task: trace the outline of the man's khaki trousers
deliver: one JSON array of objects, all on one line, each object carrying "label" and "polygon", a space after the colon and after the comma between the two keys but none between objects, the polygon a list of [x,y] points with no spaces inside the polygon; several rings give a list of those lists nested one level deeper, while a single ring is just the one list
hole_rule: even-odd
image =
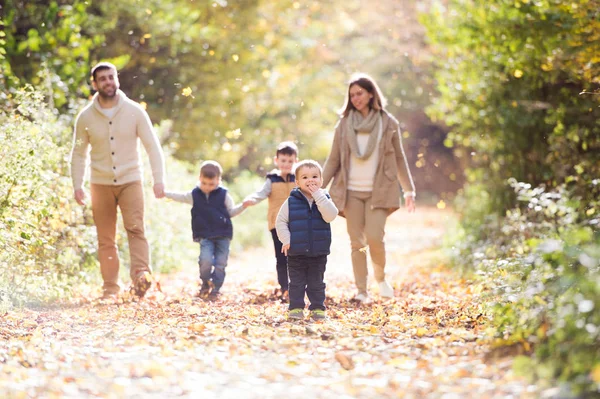
[{"label": "man's khaki trousers", "polygon": [[371,205],[372,192],[348,191],[344,212],[347,222],[347,229],[351,243],[351,256],[356,286],[359,293],[367,293],[368,270],[367,265],[367,247],[373,264],[375,280],[382,283],[385,279],[385,270],[386,258],[384,238],[385,234],[385,226],[388,214],[387,209],[379,208],[373,209]]},{"label": "man's khaki trousers", "polygon": [[115,240],[117,228],[117,206],[121,210],[124,226],[127,233],[131,261],[130,274],[133,281],[140,272],[150,271],[149,260],[149,246],[145,236],[144,219],[144,202],[143,191],[141,181],[116,186],[91,184],[91,191],[93,218],[97,229],[98,243],[98,251],[101,273],[104,283],[103,288],[106,293],[117,293],[120,288],[118,284],[119,272],[119,258]]}]

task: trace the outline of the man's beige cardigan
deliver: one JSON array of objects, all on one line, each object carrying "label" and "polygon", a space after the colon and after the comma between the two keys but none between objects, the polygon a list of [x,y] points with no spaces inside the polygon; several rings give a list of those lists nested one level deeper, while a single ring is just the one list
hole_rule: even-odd
[{"label": "man's beige cardigan", "polygon": [[119,185],[142,180],[142,172],[139,151],[139,140],[143,144],[148,154],[153,176],[154,184],[164,183],[164,160],[161,147],[148,115],[141,105],[129,99],[122,91],[118,90],[119,99],[116,111],[110,120],[101,110],[97,93],[89,104],[81,111],[75,122],[73,150],[71,156],[71,172],[74,189],[81,189],[82,187],[89,150],[91,173],[90,179],[91,183],[104,185]]},{"label": "man's beige cardigan", "polygon": [[[385,111],[381,111],[382,119],[382,136],[379,145],[379,158],[373,184],[372,199],[372,208],[387,208],[391,213],[400,208],[401,189],[406,193],[415,193],[415,189],[403,148],[398,120]],[[342,118],[336,126],[331,152],[325,163],[323,172],[324,188],[334,179],[329,192],[342,217],[345,206],[351,153],[350,146],[347,140],[347,125],[346,120]]]}]

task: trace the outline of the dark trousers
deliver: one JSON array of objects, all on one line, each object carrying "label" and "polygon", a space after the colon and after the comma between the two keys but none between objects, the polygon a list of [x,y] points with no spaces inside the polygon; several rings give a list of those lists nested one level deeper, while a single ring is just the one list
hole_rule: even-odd
[{"label": "dark trousers", "polygon": [[305,305],[304,298],[306,293],[310,302],[309,310],[320,309],[325,310],[325,291],[326,285],[324,281],[324,274],[326,269],[327,255],[313,257],[303,256],[288,256],[288,269],[290,281],[289,290],[289,309],[304,309]]},{"label": "dark trousers", "polygon": [[278,282],[281,288],[281,291],[287,291],[289,286],[288,281],[288,262],[287,257],[282,251],[282,247],[283,245],[277,236],[276,229],[270,230],[272,237],[274,245],[276,260],[276,266]]}]

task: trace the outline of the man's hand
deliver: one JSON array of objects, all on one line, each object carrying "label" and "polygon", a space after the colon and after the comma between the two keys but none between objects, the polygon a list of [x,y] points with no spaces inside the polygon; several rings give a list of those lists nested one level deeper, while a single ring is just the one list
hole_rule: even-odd
[{"label": "man's hand", "polygon": [[280,251],[286,255],[284,256],[288,256],[288,252],[290,247],[290,244],[287,244],[282,246],[282,251]]},{"label": "man's hand", "polygon": [[86,204],[85,198],[86,196],[84,191],[82,190],[84,189],[76,189],[74,192],[74,197],[77,203],[82,206]]},{"label": "man's hand", "polygon": [[155,197],[158,199],[165,197],[164,183],[156,183],[155,185],[154,183],[153,189]]},{"label": "man's hand", "polygon": [[407,196],[405,199],[406,207],[408,212],[411,213],[415,212],[416,207],[415,202],[415,197],[413,196]]}]

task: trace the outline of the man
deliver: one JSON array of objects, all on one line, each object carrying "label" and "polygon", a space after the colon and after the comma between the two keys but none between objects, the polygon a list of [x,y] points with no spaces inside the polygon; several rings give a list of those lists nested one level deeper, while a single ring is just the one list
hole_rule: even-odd
[{"label": "man", "polygon": [[86,195],[82,187],[89,152],[91,173],[90,184],[92,210],[98,238],[98,254],[103,281],[103,298],[115,297],[120,289],[118,282],[119,260],[115,241],[118,206],[121,210],[129,244],[131,263],[130,274],[133,284],[133,292],[142,298],[151,285],[151,275],[149,247],[145,234],[144,221],[144,203],[139,145],[141,141],[149,157],[154,183],[153,187],[156,198],[164,198],[164,160],[161,147],[148,115],[141,105],[131,100],[120,90],[116,67],[112,63],[102,62],[91,68],[92,87],[97,91],[90,103],[80,113],[75,121],[73,150],[71,156],[71,170],[75,200],[81,205],[86,205]]}]

